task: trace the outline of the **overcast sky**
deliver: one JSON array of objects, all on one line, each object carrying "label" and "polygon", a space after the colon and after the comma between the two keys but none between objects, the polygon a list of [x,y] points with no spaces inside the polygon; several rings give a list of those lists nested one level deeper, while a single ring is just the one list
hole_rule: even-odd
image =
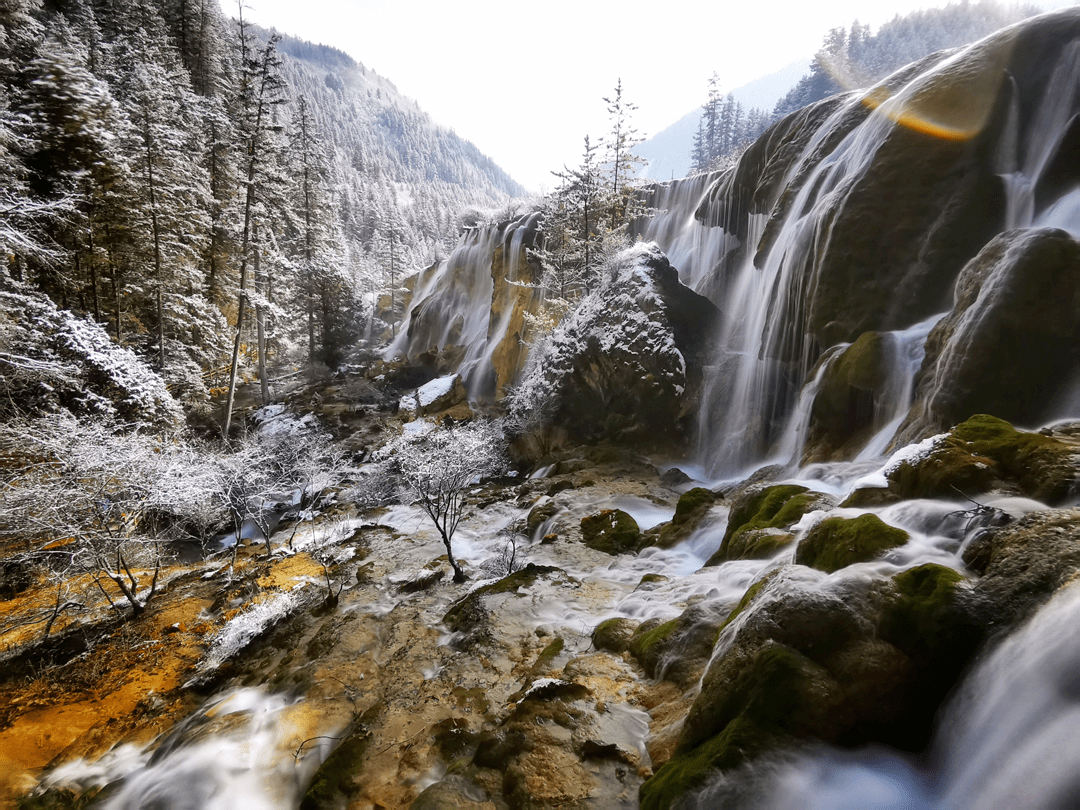
[{"label": "overcast sky", "polygon": [[[747,0],[737,3],[710,3],[699,0],[660,0],[641,12],[625,0],[542,0],[538,2],[482,2],[471,0],[245,0],[245,17],[262,26],[340,49],[391,81],[441,124],[474,143],[520,183],[537,192],[553,187],[551,172],[579,162],[585,134],[595,141],[608,131],[604,96],[610,97],[621,78],[624,98],[638,106],[633,121],[642,136],[653,136],[705,100],[708,79],[715,70],[727,92],[815,52],[829,28],[850,25],[855,18],[876,28],[897,14],[947,4],[930,0]],[[236,16],[235,0],[222,0],[225,13]]]}]

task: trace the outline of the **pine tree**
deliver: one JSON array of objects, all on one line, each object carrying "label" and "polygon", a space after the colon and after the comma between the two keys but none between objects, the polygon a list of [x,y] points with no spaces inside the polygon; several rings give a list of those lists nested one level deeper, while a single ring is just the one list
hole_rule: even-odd
[{"label": "pine tree", "polygon": [[614,230],[622,225],[633,215],[631,202],[634,195],[631,180],[636,174],[636,167],[645,163],[643,159],[633,154],[632,149],[643,140],[632,123],[632,116],[637,107],[623,98],[621,79],[618,79],[613,97],[603,99],[607,104],[611,130],[609,139],[606,144],[610,168],[611,188],[610,229]]},{"label": "pine tree", "polygon": [[285,84],[280,75],[280,59],[276,51],[278,38],[274,34],[263,48],[255,49],[243,18],[241,5],[238,28],[238,40],[241,62],[241,77],[239,105],[243,116],[240,124],[244,150],[243,160],[246,183],[242,228],[240,233],[239,258],[240,265],[236,328],[229,375],[229,382],[223,428],[224,436],[229,436],[238,370],[243,327],[248,299],[247,275],[253,229],[257,213],[258,193],[272,147],[271,138],[279,130],[273,119],[273,107],[284,102]]}]

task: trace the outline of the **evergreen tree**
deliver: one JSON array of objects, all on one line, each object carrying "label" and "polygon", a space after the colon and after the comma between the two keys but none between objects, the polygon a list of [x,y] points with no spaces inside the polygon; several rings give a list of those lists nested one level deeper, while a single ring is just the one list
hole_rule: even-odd
[{"label": "evergreen tree", "polygon": [[241,78],[239,90],[239,105],[242,115],[240,130],[244,151],[245,193],[242,228],[239,241],[239,283],[236,326],[229,376],[229,383],[223,428],[224,436],[229,436],[243,329],[249,292],[247,280],[253,229],[257,214],[258,194],[273,148],[272,137],[280,130],[274,122],[273,107],[284,102],[285,84],[280,75],[280,59],[276,51],[277,37],[273,35],[263,48],[255,48],[242,16],[242,5],[237,34],[241,65]]}]

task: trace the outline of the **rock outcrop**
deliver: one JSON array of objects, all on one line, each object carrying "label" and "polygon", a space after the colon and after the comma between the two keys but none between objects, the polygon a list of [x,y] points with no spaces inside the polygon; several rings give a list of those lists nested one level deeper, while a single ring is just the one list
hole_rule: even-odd
[{"label": "rock outcrop", "polygon": [[561,428],[573,441],[594,442],[607,439],[638,447],[670,447],[684,444],[692,428],[704,354],[720,313],[707,300],[682,285],[674,268],[654,244],[639,244],[616,257],[609,265],[599,289],[585,298],[574,312],[556,328],[548,342],[534,352],[513,404],[518,411],[540,411],[547,423]]}]

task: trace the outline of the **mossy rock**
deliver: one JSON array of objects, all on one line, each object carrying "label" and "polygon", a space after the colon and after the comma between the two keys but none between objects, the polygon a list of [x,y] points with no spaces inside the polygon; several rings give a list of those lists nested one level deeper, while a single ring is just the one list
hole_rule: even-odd
[{"label": "mossy rock", "polygon": [[886,365],[888,358],[888,335],[872,331],[863,333],[834,359],[825,370],[812,404],[804,453],[804,462],[821,461],[849,455],[869,439],[873,431],[877,397],[887,381]]},{"label": "mossy rock", "polygon": [[651,546],[657,546],[661,548],[671,548],[689,537],[707,516],[711,507],[723,497],[719,494],[705,488],[698,487],[687,491],[679,498],[673,518],[669,521],[658,525],[642,533],[639,549]]},{"label": "mossy rock", "polygon": [[560,511],[560,507],[552,501],[548,501],[534,507],[529,513],[526,520],[526,530],[531,538],[543,524],[545,522],[556,515]]},{"label": "mossy rock", "polygon": [[743,762],[767,751],[779,749],[792,739],[776,726],[758,724],[748,719],[737,718],[726,726],[724,730],[693,750],[677,755],[667,762],[649,779],[639,789],[639,807],[643,810],[668,810],[677,799],[702,786],[713,773],[734,768]]},{"label": "mossy rock", "polygon": [[633,634],[628,645],[630,653],[650,676],[654,673],[662,651],[662,642],[669,638],[676,629],[677,625],[677,618],[665,622],[659,619],[651,619],[640,624]]},{"label": "mossy rock", "polygon": [[483,606],[483,599],[487,596],[506,593],[516,593],[521,589],[533,585],[539,578],[563,573],[561,569],[553,566],[544,566],[531,563],[518,571],[493,583],[477,588],[451,607],[444,616],[443,621],[452,631],[470,630],[486,619],[487,613]]},{"label": "mossy rock", "polygon": [[365,754],[371,738],[365,729],[349,735],[330,755],[317,770],[299,805],[299,810],[332,810],[342,805],[342,797],[352,796],[356,789],[351,780],[360,772]]},{"label": "mossy rock", "polygon": [[1010,485],[1023,495],[1052,504],[1066,499],[1077,486],[1077,468],[1073,457],[1074,449],[1056,438],[1017,430],[1009,423],[994,416],[976,415],[957,425],[924,456],[912,462],[904,461],[888,474],[889,488],[902,498],[954,496],[959,492],[969,496],[984,492],[1002,483]]},{"label": "mossy rock", "polygon": [[[766,559],[775,555],[777,551],[791,544],[795,538],[795,534],[778,528],[766,527],[742,531],[729,546],[729,552],[733,559],[747,560],[752,559]],[[796,496],[800,498],[805,496]]]},{"label": "mossy rock", "polygon": [[961,640],[950,638],[955,624],[954,611],[958,587],[965,579],[959,571],[937,564],[927,563],[899,573],[892,579],[900,598],[890,605],[882,622],[881,630],[883,637],[913,657],[924,657],[943,646],[948,647]]},{"label": "mossy rock", "polygon": [[897,574],[892,580],[897,596],[886,604],[878,629],[879,637],[904,653],[914,664],[914,679],[909,686],[905,713],[893,723],[891,744],[912,749],[924,748],[929,742],[937,710],[971,663],[984,642],[992,623],[983,600],[973,598],[962,574],[950,568],[934,564],[925,564]]},{"label": "mossy rock", "polygon": [[640,623],[626,618],[613,618],[600,623],[593,632],[592,639],[594,646],[600,650],[606,650],[616,653],[621,653],[628,649],[631,640]]},{"label": "mossy rock", "polygon": [[795,555],[795,563],[832,573],[850,565],[875,559],[888,550],[904,545],[909,539],[909,535],[901,529],[889,526],[875,515],[867,513],[854,518],[833,517],[823,520],[810,530],[800,542]]},{"label": "mossy rock", "polygon": [[749,605],[754,599],[765,587],[770,580],[777,572],[774,571],[750,585],[736,606],[732,609],[724,623],[720,627],[719,632],[721,632],[737,618]]},{"label": "mossy rock", "polygon": [[668,680],[686,689],[697,683],[712,654],[720,629],[727,617],[719,604],[707,600],[691,605],[677,618],[665,622],[655,619],[643,623],[631,637],[628,649],[649,676]]},{"label": "mossy rock", "polygon": [[679,498],[672,521],[677,524],[682,524],[688,521],[697,513],[702,513],[722,497],[707,488],[696,487],[683,493]]},{"label": "mossy rock", "polygon": [[711,665],[698,696],[686,717],[676,750],[676,756],[687,755],[739,719],[754,726],[773,728],[796,737],[812,737],[829,741],[837,739],[847,719],[841,710],[845,692],[823,667],[793,648],[770,639],[753,648],[735,646]]},{"label": "mossy rock", "polygon": [[[776,485],[745,492],[732,507],[728,522],[728,527],[719,549],[705,565],[716,565],[725,561],[751,558],[748,554],[766,554],[769,543],[762,543],[762,536],[754,533],[764,529],[785,529],[796,523],[809,511],[819,503],[821,494],[811,492],[805,487],[794,485]],[[744,543],[743,535],[748,535]]]},{"label": "mossy rock", "polygon": [[640,528],[632,516],[621,510],[602,510],[599,514],[582,518],[581,529],[585,545],[593,549],[613,555],[636,552],[641,538]]}]

